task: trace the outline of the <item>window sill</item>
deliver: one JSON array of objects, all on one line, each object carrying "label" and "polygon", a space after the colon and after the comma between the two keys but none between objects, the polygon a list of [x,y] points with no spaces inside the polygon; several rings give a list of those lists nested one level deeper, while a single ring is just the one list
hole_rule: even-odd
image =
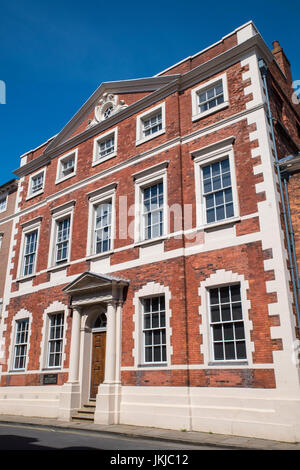
[{"label": "window sill", "polygon": [[66,268],[69,266],[70,266],[70,262],[67,262],[47,268],[47,272],[54,272],[65,269]]},{"label": "window sill", "polygon": [[164,128],[159,131],[147,137],[139,139],[136,140],[136,146],[138,146],[159,136],[165,133],[165,128]]},{"label": "window sill", "polygon": [[110,154],[105,157],[96,159],[94,159],[92,163],[92,167],[96,166],[100,164],[117,156],[117,153],[115,152],[111,154]]},{"label": "window sill", "polygon": [[36,193],[32,193],[27,196],[25,200],[27,201],[39,195],[43,194],[44,190],[44,188],[40,190],[35,192]]},{"label": "window sill", "polygon": [[69,179],[70,178],[76,175],[75,171],[74,173],[71,174],[56,180],[55,183],[56,184],[58,184]]},{"label": "window sill", "polygon": [[198,229],[196,230],[202,230],[207,231],[217,229],[220,227],[221,229],[223,226],[232,225],[241,221],[241,218],[238,216],[228,219],[210,223],[196,228]]},{"label": "window sill", "polygon": [[36,273],[31,274],[26,276],[23,276],[16,278],[16,282],[25,282],[32,279],[36,277]]},{"label": "window sill", "polygon": [[164,362],[162,363],[158,363],[144,364],[140,364],[139,363],[138,368],[151,368],[149,367],[159,368],[163,367],[164,368],[168,366],[168,364]]},{"label": "window sill", "polygon": [[217,367],[224,366],[228,367],[237,366],[249,366],[249,364],[247,360],[243,359],[244,360],[237,360],[219,361],[212,361],[208,363],[208,366],[212,366]]},{"label": "window sill", "polygon": [[88,255],[86,258],[87,261],[91,260],[95,260],[100,259],[111,256],[112,253],[113,255],[113,250],[110,250],[105,252],[93,254],[92,255]]},{"label": "window sill", "polygon": [[151,245],[153,244],[157,244],[161,242],[162,242],[168,238],[167,235],[165,235],[160,237],[144,240],[142,240],[134,243],[134,247],[145,246]]},{"label": "window sill", "polygon": [[192,116],[192,121],[196,121],[207,116],[219,111],[229,106],[229,102],[227,101],[206,111],[201,113],[198,113]]}]

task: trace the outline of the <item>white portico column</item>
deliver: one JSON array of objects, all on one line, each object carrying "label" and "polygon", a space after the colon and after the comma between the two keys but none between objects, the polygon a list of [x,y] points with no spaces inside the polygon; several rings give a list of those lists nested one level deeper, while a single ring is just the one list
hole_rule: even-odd
[{"label": "white portico column", "polygon": [[72,329],[71,338],[70,355],[69,374],[68,383],[77,383],[79,380],[79,368],[80,346],[80,337],[81,315],[81,310],[77,307],[73,307]]},{"label": "white portico column", "polygon": [[115,365],[116,363],[115,378],[115,382],[121,384],[121,357],[122,349],[121,351],[122,339],[122,309],[123,303],[120,299],[117,304],[116,313],[116,355],[115,359],[116,359]]},{"label": "white portico column", "polygon": [[116,301],[112,301],[107,304],[107,310],[106,315],[107,319],[106,342],[105,370],[105,374],[104,383],[106,384],[115,383],[116,361]]},{"label": "white portico column", "polygon": [[69,374],[68,381],[63,385],[60,397],[60,402],[58,418],[62,420],[70,420],[74,411],[80,407],[81,391],[79,381],[79,368],[80,346],[80,340],[81,312],[79,308],[73,307],[72,327],[71,338],[70,351]]},{"label": "white portico column", "polygon": [[103,383],[99,387],[96,399],[96,409],[94,417],[94,422],[100,424],[117,424],[119,420],[120,397],[121,391],[119,364],[120,363],[121,333],[121,327],[120,323],[121,319],[121,311],[122,307],[120,302],[112,300],[107,305],[107,310],[106,314],[107,318],[105,372],[105,378]]}]

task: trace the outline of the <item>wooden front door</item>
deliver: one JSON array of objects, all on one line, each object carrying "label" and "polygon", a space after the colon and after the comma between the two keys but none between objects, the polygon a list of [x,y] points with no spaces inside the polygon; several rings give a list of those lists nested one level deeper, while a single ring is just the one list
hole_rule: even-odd
[{"label": "wooden front door", "polygon": [[91,370],[91,378],[90,397],[95,398],[97,394],[99,384],[100,384],[104,381],[105,365],[105,360],[106,338],[106,330],[101,332],[94,332],[93,335],[92,361]]}]

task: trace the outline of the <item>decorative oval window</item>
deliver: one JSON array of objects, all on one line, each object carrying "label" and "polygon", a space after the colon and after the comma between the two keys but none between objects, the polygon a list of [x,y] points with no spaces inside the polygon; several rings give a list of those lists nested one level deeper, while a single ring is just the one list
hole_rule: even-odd
[{"label": "decorative oval window", "polygon": [[103,112],[103,116],[105,120],[106,119],[110,117],[112,113],[113,109],[113,105],[111,104],[109,104],[105,109]]}]

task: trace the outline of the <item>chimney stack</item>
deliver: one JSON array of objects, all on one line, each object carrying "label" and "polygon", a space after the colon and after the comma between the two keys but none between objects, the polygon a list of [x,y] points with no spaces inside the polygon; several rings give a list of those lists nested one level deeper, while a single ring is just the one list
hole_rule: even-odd
[{"label": "chimney stack", "polygon": [[281,46],[280,45],[279,41],[274,41],[273,44],[273,48],[272,53],[281,70],[285,76],[287,81],[288,85],[292,86],[292,79],[290,63],[285,54]]}]

